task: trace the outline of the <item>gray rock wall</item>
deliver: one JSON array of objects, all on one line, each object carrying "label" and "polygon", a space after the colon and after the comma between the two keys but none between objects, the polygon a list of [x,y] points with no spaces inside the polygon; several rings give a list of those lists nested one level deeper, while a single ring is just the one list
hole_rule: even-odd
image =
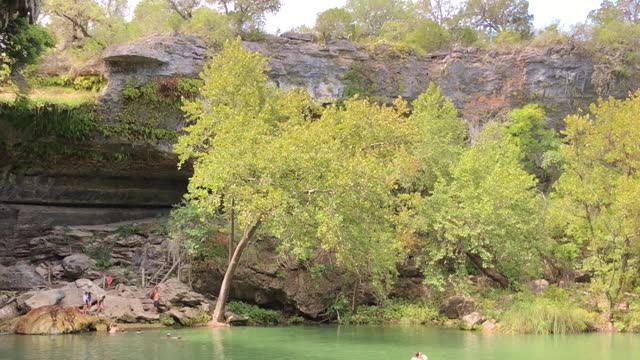
[{"label": "gray rock wall", "polygon": [[[561,127],[564,117],[596,100],[600,94],[593,85],[594,63],[588,52],[575,46],[544,48],[530,47],[522,49],[484,50],[472,48],[460,48],[445,52],[423,55],[385,45],[372,48],[342,40],[329,41],[325,44],[314,42],[309,37],[288,33],[280,37],[270,37],[260,42],[243,42],[246,48],[263,54],[269,58],[270,79],[279,88],[304,87],[318,102],[331,103],[342,97],[349,85],[348,72],[355,68],[363,69],[373,83],[371,95],[390,102],[400,96],[413,100],[432,82],[438,84],[470,120],[478,111],[478,106],[491,106],[500,101],[500,107],[509,108],[531,102],[542,102],[548,110],[550,126]],[[178,76],[197,77],[209,55],[202,42],[196,36],[178,35],[154,35],[132,43],[115,46],[107,50],[104,55],[109,83],[103,94],[104,103],[118,104],[124,84],[131,82],[140,83],[157,76]],[[637,81],[618,79],[608,86],[606,96],[623,97],[638,87]],[[483,105],[482,98],[489,100]]]}]

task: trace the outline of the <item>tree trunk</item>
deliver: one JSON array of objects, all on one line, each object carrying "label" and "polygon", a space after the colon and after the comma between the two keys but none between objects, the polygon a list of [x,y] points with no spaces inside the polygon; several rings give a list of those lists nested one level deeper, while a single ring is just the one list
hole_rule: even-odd
[{"label": "tree trunk", "polygon": [[234,247],[235,231],[235,214],[234,210],[235,204],[233,197],[231,200],[230,219],[230,233],[228,241],[228,261],[231,262]]},{"label": "tree trunk", "polygon": [[255,222],[246,228],[240,240],[236,246],[232,257],[227,267],[213,314],[213,318],[210,324],[212,325],[216,325],[224,322],[224,312],[226,303],[228,299],[230,287],[233,277],[241,256],[244,250],[254,235],[261,223],[263,216],[261,215]]},{"label": "tree trunk", "polygon": [[466,254],[469,260],[486,276],[497,282],[502,288],[506,288],[509,286],[509,282],[508,278],[493,267],[484,267],[482,258],[479,255],[468,252]]}]

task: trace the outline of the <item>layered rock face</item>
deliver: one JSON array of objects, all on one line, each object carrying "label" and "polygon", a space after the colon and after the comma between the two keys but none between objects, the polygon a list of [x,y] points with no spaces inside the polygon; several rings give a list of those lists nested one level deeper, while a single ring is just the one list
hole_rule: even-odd
[{"label": "layered rock face", "polygon": [[[398,97],[413,99],[425,90],[430,82],[436,82],[472,122],[478,111],[498,111],[532,102],[543,102],[548,112],[549,124],[555,127],[562,127],[562,118],[580,108],[584,108],[600,96],[623,97],[638,87],[635,81],[616,79],[604,89],[594,87],[594,61],[587,52],[574,46],[545,48],[530,47],[522,49],[482,50],[474,48],[458,48],[451,51],[420,55],[408,50],[382,45],[372,48],[342,40],[335,40],[322,44],[303,34],[286,33],[279,37],[270,37],[260,42],[244,42],[243,47],[263,54],[269,58],[270,78],[276,86],[281,88],[304,87],[318,102],[331,103],[344,96],[350,86],[365,87],[370,95],[389,102]],[[197,37],[189,35],[155,35],[132,43],[115,46],[107,50],[104,55],[109,83],[103,94],[103,101],[110,104],[117,103],[121,98],[121,91],[128,82],[141,83],[154,77],[171,76],[197,77],[207,59],[206,46]]]},{"label": "layered rock face", "polygon": [[[622,98],[635,88],[639,82],[614,80],[603,93],[594,86],[594,62],[587,53],[577,48],[566,47],[501,50],[455,49],[449,52],[422,55],[384,45],[372,48],[342,40],[331,41],[325,44],[314,42],[310,36],[289,33],[279,37],[270,37],[260,42],[243,42],[244,47],[265,54],[269,59],[271,81],[279,88],[304,87],[321,103],[333,102],[358,89],[382,101],[391,101],[399,96],[412,100],[424,91],[430,82],[437,83],[461,110],[473,130],[479,129],[484,118],[529,102],[543,102],[548,112],[548,125],[561,128],[563,117],[594,101],[600,93]],[[0,238],[31,236],[57,225],[97,224],[147,217],[178,202],[185,190],[189,171],[177,171],[177,160],[168,145],[110,139],[98,139],[87,145],[93,149],[72,149],[79,152],[99,149],[107,154],[127,153],[127,159],[79,159],[72,156],[44,160],[36,158],[26,159],[14,154],[0,154],[0,205]],[[102,93],[100,114],[108,121],[123,102],[123,90],[128,86],[139,86],[152,79],[176,77],[196,78],[211,54],[202,40],[192,35],[153,35],[131,43],[113,46],[104,52],[105,68],[109,83]],[[180,121],[168,121],[178,129],[183,125]],[[0,139],[9,135],[3,130]]]}]

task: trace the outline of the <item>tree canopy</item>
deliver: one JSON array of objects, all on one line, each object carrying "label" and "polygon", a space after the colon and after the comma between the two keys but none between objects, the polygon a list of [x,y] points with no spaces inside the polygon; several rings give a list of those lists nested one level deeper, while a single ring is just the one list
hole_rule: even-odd
[{"label": "tree canopy", "polygon": [[[193,160],[194,174],[189,183],[189,201],[213,214],[228,199],[233,199],[239,225],[246,230],[235,251],[238,257],[259,229],[280,238],[280,249],[301,259],[309,257],[313,249],[329,252],[347,269],[372,279],[375,284],[384,284],[387,276],[395,271],[395,262],[401,249],[394,235],[392,204],[393,193],[410,164],[407,148],[410,130],[407,120],[396,110],[357,99],[347,102],[344,108],[332,107],[320,113],[307,93],[299,90],[285,92],[266,84],[266,58],[242,49],[238,42],[231,42],[204,68],[202,98],[186,105],[185,109],[192,122],[175,148],[182,162]],[[227,271],[218,305],[223,306],[236,263],[232,261]],[[215,319],[219,321],[221,308],[216,307]]]},{"label": "tree canopy", "polygon": [[555,186],[554,207],[549,216],[549,229],[555,229],[560,241],[568,241],[578,248],[584,249],[588,252],[582,264],[582,269],[595,274],[595,286],[607,297],[609,317],[613,312],[613,307],[624,292],[634,287],[640,259],[640,242],[638,238],[640,227],[640,179],[638,175],[640,154],[640,131],[637,114],[640,109],[640,93],[636,93],[627,100],[605,100],[591,106],[592,117],[585,115],[574,115],[567,118],[567,126],[563,133],[566,137],[562,150],[565,160],[565,170]]}]

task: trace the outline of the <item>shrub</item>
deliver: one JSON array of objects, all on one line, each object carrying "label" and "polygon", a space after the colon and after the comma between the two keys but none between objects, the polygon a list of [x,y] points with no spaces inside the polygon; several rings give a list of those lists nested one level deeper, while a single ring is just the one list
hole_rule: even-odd
[{"label": "shrub", "polygon": [[444,28],[437,23],[432,21],[425,21],[424,23],[417,26],[406,36],[406,42],[415,48],[424,52],[429,52],[441,49],[449,45],[452,38],[450,33]]},{"label": "shrub", "polygon": [[467,26],[463,27],[455,27],[452,29],[450,31],[453,42],[466,46],[475,45],[479,40],[478,32],[472,28]]},{"label": "shrub", "polygon": [[96,260],[96,267],[101,269],[105,269],[111,267],[112,251],[112,246],[107,244],[97,243],[92,243],[84,246],[83,251],[84,253],[95,260]]},{"label": "shrub", "polygon": [[566,33],[560,32],[557,24],[552,24],[554,25],[549,26],[543,31],[537,34],[533,40],[532,39],[531,45],[541,47],[545,47],[558,46],[566,44],[571,42],[572,40],[570,35]]},{"label": "shrub", "polygon": [[349,320],[353,323],[358,324],[373,324],[394,323],[417,324],[423,324],[431,322],[439,318],[439,313],[437,308],[430,304],[418,303],[412,303],[396,300],[391,300],[383,304],[376,306],[362,306],[357,309],[356,313],[352,314]]},{"label": "shrub", "polygon": [[116,231],[120,237],[128,237],[135,234],[142,233],[143,229],[141,225],[136,223],[132,223],[130,224],[126,224],[121,226],[116,229]]},{"label": "shrub", "polygon": [[8,28],[7,44],[6,50],[3,45],[3,52],[15,62],[21,64],[32,64],[36,63],[42,54],[49,48],[55,45],[54,41],[47,29],[40,25],[36,24],[30,24],[26,18],[19,18]]},{"label": "shrub", "polygon": [[340,8],[331,8],[317,15],[315,29],[325,41],[327,40],[339,38],[354,38],[355,28],[352,15],[344,9]]},{"label": "shrub", "polygon": [[166,313],[161,313],[159,316],[159,322],[163,325],[168,326],[172,326],[176,324],[176,323],[173,317]]},{"label": "shrub", "polygon": [[234,29],[230,26],[228,17],[212,9],[205,7],[200,7],[194,11],[191,21],[184,24],[183,31],[196,34],[205,40],[210,47],[217,50],[221,49],[225,41],[233,39],[235,33]]},{"label": "shrub", "polygon": [[288,324],[291,325],[299,325],[304,323],[305,321],[305,319],[303,317],[299,316],[292,316],[288,318]]},{"label": "shrub", "polygon": [[254,305],[249,304],[239,301],[235,301],[227,303],[227,310],[236,314],[244,316],[249,318],[252,323],[258,325],[274,325],[278,324],[281,313],[277,311],[268,309],[264,309]]},{"label": "shrub", "polygon": [[517,44],[522,42],[523,38],[521,33],[517,31],[510,30],[506,30],[499,33],[498,34],[495,39],[495,43],[498,44]]},{"label": "shrub", "polygon": [[594,316],[585,310],[579,307],[567,298],[565,293],[561,290],[553,291],[543,297],[533,297],[530,295],[524,295],[518,299],[503,313],[500,324],[500,329],[507,333],[524,334],[537,334],[541,335],[552,334],[565,334],[585,332],[591,329],[594,321]]}]

